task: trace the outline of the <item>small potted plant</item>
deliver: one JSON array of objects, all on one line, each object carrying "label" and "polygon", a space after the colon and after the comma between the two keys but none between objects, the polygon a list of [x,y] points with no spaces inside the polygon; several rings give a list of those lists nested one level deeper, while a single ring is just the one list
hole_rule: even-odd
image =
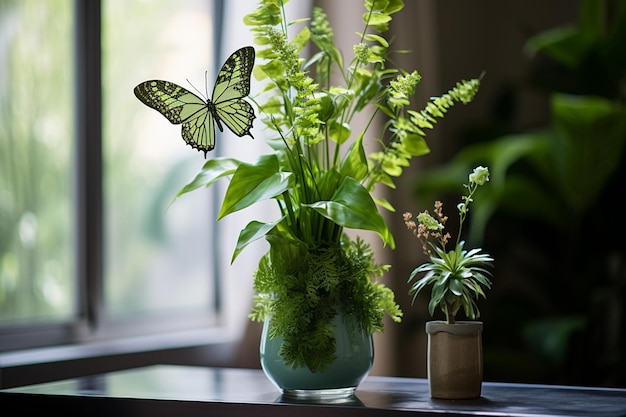
[{"label": "small potted plant", "polygon": [[[431,396],[435,398],[448,399],[461,399],[476,398],[480,396],[482,383],[482,335],[483,323],[475,320],[479,317],[479,311],[476,301],[480,296],[485,297],[484,287],[489,289],[491,285],[489,268],[494,260],[479,248],[468,250],[464,249],[464,241],[460,240],[462,228],[477,188],[489,180],[489,169],[479,165],[469,176],[469,183],[464,185],[468,193],[462,197],[462,202],[457,206],[459,214],[459,228],[454,248],[448,251],[446,247],[452,235],[444,231],[448,217],[443,214],[443,205],[439,200],[434,203],[434,216],[427,211],[419,213],[415,221],[411,213],[404,213],[404,221],[407,226],[422,243],[422,249],[430,261],[419,266],[410,274],[409,282],[413,282],[409,291],[414,301],[420,292],[427,287],[432,286],[428,310],[431,316],[435,314],[435,310],[438,306],[446,317],[446,321],[430,321],[426,323],[426,331],[428,335],[428,376]],[[456,315],[462,307],[466,316],[473,321],[456,321]],[[426,274],[418,279],[421,274]]]}]

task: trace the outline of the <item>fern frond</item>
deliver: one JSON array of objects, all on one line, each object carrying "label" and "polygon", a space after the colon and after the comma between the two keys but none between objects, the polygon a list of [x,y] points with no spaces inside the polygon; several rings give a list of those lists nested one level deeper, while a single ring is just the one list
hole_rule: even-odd
[{"label": "fern frond", "polygon": [[[412,110],[406,110],[407,118],[400,114],[390,120],[390,130],[393,134],[392,138],[382,151],[372,153],[369,157],[371,164],[369,189],[373,189],[376,183],[384,182],[388,185],[393,183],[392,177],[399,177],[405,168],[409,166],[411,158],[429,153],[429,149],[425,139],[426,135],[424,129],[433,130],[439,119],[444,118],[448,110],[457,103],[467,104],[472,101],[480,85],[480,79],[473,79],[458,82],[456,86],[440,97],[432,97],[423,109],[418,111]],[[399,101],[395,94],[391,96],[389,106],[395,109]],[[399,100],[403,103],[407,102]]]},{"label": "fern frond", "polygon": [[269,337],[281,336],[283,343],[280,354],[284,361],[292,367],[307,367],[312,371],[322,370],[335,360],[335,344],[332,321],[340,313],[355,318],[359,325],[370,334],[383,330],[383,314],[389,314],[394,321],[398,321],[402,314],[399,307],[395,302],[393,292],[382,284],[374,281],[375,277],[379,276],[390,267],[374,262],[374,255],[370,245],[358,236],[353,242],[344,236],[342,245],[320,248],[311,248],[306,256],[299,255],[291,259],[276,251],[273,257],[267,255],[262,258],[254,277],[254,287],[257,292],[263,290],[254,297],[255,304],[249,317],[258,320],[270,320]]}]

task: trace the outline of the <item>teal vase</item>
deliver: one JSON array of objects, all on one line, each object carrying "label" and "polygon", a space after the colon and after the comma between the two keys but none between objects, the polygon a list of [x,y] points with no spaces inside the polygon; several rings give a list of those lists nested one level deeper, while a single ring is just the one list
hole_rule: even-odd
[{"label": "teal vase", "polygon": [[334,333],[336,341],[336,358],[334,362],[322,370],[313,372],[306,367],[293,368],[285,363],[279,354],[283,340],[278,336],[270,339],[268,330],[271,318],[264,322],[260,345],[260,360],[262,368],[266,375],[283,393],[283,398],[290,398],[318,400],[346,398],[352,396],[358,386],[368,374],[372,366],[374,353],[372,336],[360,326],[355,319],[339,314],[333,319]]}]

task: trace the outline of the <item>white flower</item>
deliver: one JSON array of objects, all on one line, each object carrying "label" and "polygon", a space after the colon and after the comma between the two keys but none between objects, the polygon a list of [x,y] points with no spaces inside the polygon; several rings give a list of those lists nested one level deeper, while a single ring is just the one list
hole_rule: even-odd
[{"label": "white flower", "polygon": [[471,184],[472,183],[479,185],[483,185],[486,183],[485,182],[489,181],[489,172],[488,168],[481,166],[477,166],[469,176],[469,180]]}]

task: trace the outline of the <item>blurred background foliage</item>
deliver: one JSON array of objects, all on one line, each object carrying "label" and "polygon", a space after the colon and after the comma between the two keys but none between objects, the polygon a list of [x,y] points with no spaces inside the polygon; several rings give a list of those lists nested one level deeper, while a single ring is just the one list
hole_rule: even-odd
[{"label": "blurred background foliage", "polygon": [[[484,334],[485,374],[490,380],[596,385],[626,386],[626,224],[622,202],[626,179],[626,1],[582,0],[580,4],[579,19],[576,24],[551,29],[529,39],[524,52],[533,60],[524,80],[515,84],[504,96],[498,111],[491,122],[465,129],[459,153],[450,161],[420,176],[413,191],[423,202],[441,198],[456,202],[459,184],[466,181],[467,172],[479,164],[489,166],[492,174],[490,186],[481,189],[471,213],[471,230],[466,239],[474,245],[480,245],[496,258],[494,286],[480,310],[490,329]],[[506,116],[515,113],[514,98],[526,89],[545,94],[550,102],[550,120],[547,125],[516,131],[509,127]]]}]

